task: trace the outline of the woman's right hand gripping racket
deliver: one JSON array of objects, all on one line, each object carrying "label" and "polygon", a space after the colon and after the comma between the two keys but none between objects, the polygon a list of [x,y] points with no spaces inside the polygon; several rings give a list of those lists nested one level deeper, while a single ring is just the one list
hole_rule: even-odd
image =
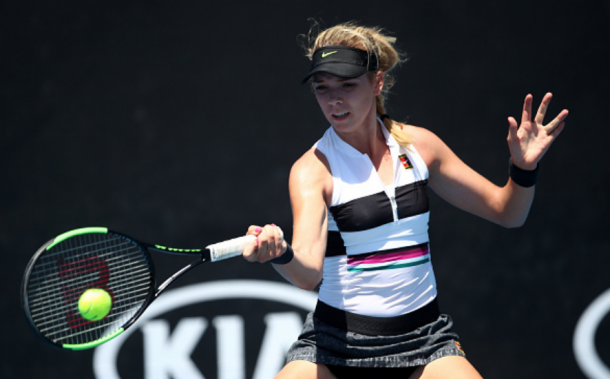
[{"label": "woman's right hand gripping racket", "polygon": [[[95,347],[119,335],[133,324],[149,305],[176,279],[201,263],[212,262],[241,255],[245,247],[254,240],[254,236],[249,235],[210,245],[203,249],[176,249],[137,241],[123,234],[99,227],[72,230],[49,241],[36,252],[27,266],[21,287],[22,303],[28,322],[43,340],[56,347],[73,350],[80,350]],[[196,260],[178,271],[159,286],[155,288],[155,271],[149,250],[175,254],[185,254],[197,256]]]}]

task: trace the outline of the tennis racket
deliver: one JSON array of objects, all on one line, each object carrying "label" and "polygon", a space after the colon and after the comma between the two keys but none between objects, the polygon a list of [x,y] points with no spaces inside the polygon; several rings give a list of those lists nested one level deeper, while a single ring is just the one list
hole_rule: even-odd
[{"label": "tennis racket", "polygon": [[[21,286],[22,304],[28,321],[38,336],[54,347],[72,350],[81,350],[95,347],[121,334],[134,323],[152,302],[177,278],[204,262],[213,262],[241,255],[245,246],[256,238],[249,235],[210,245],[203,249],[178,249],[141,242],[125,235],[102,227],[90,227],[73,230],[62,234],[44,244],[34,255],[27,266]],[[155,271],[149,251],[197,256],[195,261],[187,265],[156,287]],[[79,301],[86,291],[92,289],[103,290],[110,309],[104,317],[95,321],[85,318],[79,307]]]}]

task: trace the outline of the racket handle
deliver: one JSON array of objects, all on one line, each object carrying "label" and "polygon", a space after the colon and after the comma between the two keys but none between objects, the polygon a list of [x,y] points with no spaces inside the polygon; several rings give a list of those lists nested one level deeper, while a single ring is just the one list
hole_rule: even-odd
[{"label": "racket handle", "polygon": [[[221,242],[210,245],[206,247],[210,253],[211,262],[222,260],[242,255],[244,248],[250,243],[256,240],[256,237],[252,235],[248,235],[239,237]],[[281,228],[277,227],[280,233],[282,240],[283,238],[283,232]]]}]

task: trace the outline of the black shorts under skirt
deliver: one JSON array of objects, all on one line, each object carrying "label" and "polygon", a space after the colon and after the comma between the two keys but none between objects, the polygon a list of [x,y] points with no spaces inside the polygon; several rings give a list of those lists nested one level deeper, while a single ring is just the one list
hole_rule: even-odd
[{"label": "black shorts under skirt", "polygon": [[[362,316],[342,311],[319,302],[315,312],[308,314],[300,336],[287,353],[287,361],[302,360],[334,366],[381,368],[401,368],[423,366],[439,358],[447,356],[465,356],[460,344],[458,335],[452,332],[452,319],[447,315],[438,313],[438,306],[435,301],[421,309],[407,315],[389,318]],[[408,331],[403,330],[405,326],[409,327]]]}]

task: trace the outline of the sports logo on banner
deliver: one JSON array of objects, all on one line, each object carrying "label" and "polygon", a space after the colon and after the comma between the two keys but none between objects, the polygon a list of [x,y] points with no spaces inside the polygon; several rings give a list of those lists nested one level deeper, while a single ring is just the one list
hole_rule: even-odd
[{"label": "sports logo on banner", "polygon": [[284,365],[285,354],[300,332],[306,313],[314,309],[317,299],[316,293],[301,290],[291,285],[277,282],[249,280],[228,280],[202,283],[182,287],[169,291],[152,304],[133,327],[117,338],[95,348],[93,360],[93,369],[97,379],[113,379],[137,377],[148,379],[199,379],[203,378],[236,379],[262,379],[273,378]]},{"label": "sports logo on banner", "polygon": [[595,343],[595,338],[597,330],[599,326],[606,316],[610,314],[610,289],[608,289],[592,302],[580,317],[575,330],[573,342],[573,347],[576,360],[583,373],[590,379],[610,379],[610,369],[599,355]]}]

